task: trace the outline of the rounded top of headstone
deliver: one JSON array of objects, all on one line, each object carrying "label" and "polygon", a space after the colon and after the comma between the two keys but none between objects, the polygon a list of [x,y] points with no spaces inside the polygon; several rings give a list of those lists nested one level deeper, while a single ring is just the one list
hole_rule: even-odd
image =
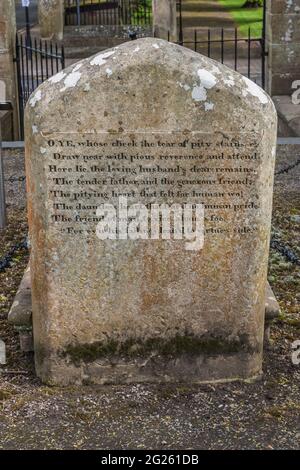
[{"label": "rounded top of headstone", "polygon": [[42,132],[94,132],[101,131],[118,132],[134,130],[199,131],[248,131],[265,130],[276,124],[276,111],[271,98],[255,83],[224,65],[188,49],[160,39],[150,38],[134,40],[82,60],[53,76],[41,85],[31,96],[26,108],[26,135]]}]

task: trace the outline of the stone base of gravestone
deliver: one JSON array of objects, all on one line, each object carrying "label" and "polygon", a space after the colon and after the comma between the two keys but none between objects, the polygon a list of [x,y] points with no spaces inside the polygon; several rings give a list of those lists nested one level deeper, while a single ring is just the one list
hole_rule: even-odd
[{"label": "stone base of gravestone", "polygon": [[[25,352],[34,351],[32,331],[32,310],[31,287],[30,267],[28,267],[25,272],[13,302],[8,315],[8,320],[14,327],[19,334],[20,338],[20,349]],[[270,342],[270,335],[272,324],[280,316],[280,307],[272,289],[268,282],[267,284],[265,296],[265,315],[264,340],[265,346],[268,346]]]},{"label": "stone base of gravestone", "polygon": [[30,268],[29,265],[25,272],[8,315],[8,320],[19,334],[21,351],[29,352],[34,350],[33,344],[32,325],[32,311],[31,288],[31,283]]},{"label": "stone base of gravestone", "polygon": [[[256,84],[222,65],[185,48],[161,40],[148,38],[127,43],[75,64],[44,82],[32,95],[26,108],[26,162],[31,250],[32,306],[36,371],[41,380],[53,384],[161,381],[221,381],[252,378],[261,374],[263,345],[265,298],[275,156],[277,118],[273,102]],[[167,209],[177,212],[172,220],[166,215]],[[155,225],[155,210],[161,215]]]}]

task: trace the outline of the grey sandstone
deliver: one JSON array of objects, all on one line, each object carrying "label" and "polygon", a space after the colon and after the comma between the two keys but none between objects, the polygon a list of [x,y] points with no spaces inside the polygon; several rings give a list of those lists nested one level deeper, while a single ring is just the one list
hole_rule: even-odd
[{"label": "grey sandstone", "polygon": [[[179,381],[200,382],[256,378],[261,374],[263,346],[266,280],[270,230],[277,119],[273,103],[266,93],[251,81],[220,64],[189,50],[162,40],[149,38],[127,43],[79,62],[44,82],[32,95],[26,109],[26,163],[31,250],[32,306],[35,355],[37,374],[44,382],[63,385],[75,383],[111,383]],[[98,206],[103,203],[117,204],[118,195],[126,195],[130,203],[203,203],[205,215],[204,247],[198,251],[186,250],[184,240],[115,239],[99,240],[96,234]]]},{"label": "grey sandstone", "polygon": [[[32,332],[32,311],[31,288],[30,266],[25,272],[8,315],[8,320],[20,334],[20,349],[25,352],[34,351]],[[265,314],[264,337],[265,346],[269,346],[270,341],[271,324],[280,316],[280,308],[275,296],[269,283],[267,282],[265,298]]]}]

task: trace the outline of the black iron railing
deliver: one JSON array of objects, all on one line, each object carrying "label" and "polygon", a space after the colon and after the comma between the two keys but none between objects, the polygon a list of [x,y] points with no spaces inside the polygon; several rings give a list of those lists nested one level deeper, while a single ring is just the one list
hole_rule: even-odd
[{"label": "black iron railing", "polygon": [[264,2],[263,13],[262,34],[259,38],[252,36],[251,28],[248,29],[247,37],[239,35],[238,27],[234,29],[220,28],[195,28],[193,35],[189,30],[189,37],[186,36],[186,32],[184,26],[184,20],[182,12],[182,0],[177,0],[177,16],[178,38],[177,43],[216,60],[224,64],[246,76],[265,88],[266,64],[266,57],[268,54],[266,50],[266,2]]},{"label": "black iron railing", "polygon": [[147,0],[65,0],[65,25],[105,25],[109,26],[122,25],[131,25],[142,26],[151,24],[152,14],[151,1]]},{"label": "black iron railing", "polygon": [[44,41],[16,35],[16,61],[18,85],[19,109],[21,134],[23,135],[24,124],[23,119],[25,105],[33,91],[42,83],[50,77],[57,73],[65,67],[64,54],[64,50],[63,46],[59,46],[49,41]]},{"label": "black iron railing", "polygon": [[239,37],[237,28],[233,29],[217,28],[202,29],[201,30],[195,29],[193,33],[186,37],[182,34],[178,38],[177,44],[194,50],[194,51],[220,62],[237,71],[263,86],[265,82],[265,65],[262,59],[262,47],[261,38],[252,38],[250,28],[249,28],[247,37]]}]

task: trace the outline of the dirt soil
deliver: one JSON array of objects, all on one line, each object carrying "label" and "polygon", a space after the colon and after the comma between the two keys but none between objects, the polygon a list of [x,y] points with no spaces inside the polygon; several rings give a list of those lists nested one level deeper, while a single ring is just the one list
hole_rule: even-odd
[{"label": "dirt soil", "polygon": [[[0,337],[6,342],[8,364],[0,366],[0,449],[300,449],[300,365],[293,365],[291,358],[293,341],[300,340],[300,268],[295,259],[300,257],[300,148],[296,146],[279,146],[277,161],[273,219],[273,238],[281,248],[270,249],[269,279],[281,306],[281,316],[272,329],[270,346],[264,353],[264,374],[261,380],[254,383],[234,383],[215,385],[192,385],[188,384],[70,387],[65,389],[45,386],[34,376],[33,355],[20,352],[17,334],[7,321],[7,315],[28,260],[28,251],[23,248],[15,252],[10,266],[0,273]],[[5,162],[8,210],[8,226],[0,235],[0,261],[15,244],[22,241],[27,234],[24,187],[23,153],[14,151],[5,153]],[[290,262],[291,252],[294,257]]]}]

